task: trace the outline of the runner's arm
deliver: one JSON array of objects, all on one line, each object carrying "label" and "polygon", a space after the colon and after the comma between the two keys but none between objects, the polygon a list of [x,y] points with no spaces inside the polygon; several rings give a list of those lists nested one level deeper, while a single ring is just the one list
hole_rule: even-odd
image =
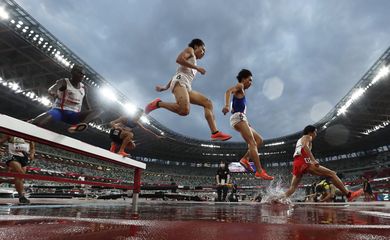
[{"label": "runner's arm", "polygon": [[199,67],[187,61],[191,56],[194,56],[194,49],[190,47],[187,47],[186,49],[179,54],[176,60],[176,64],[177,63],[185,67],[187,67],[193,69],[198,70]]},{"label": "runner's arm", "polygon": [[30,151],[29,156],[31,161],[35,159],[35,143],[31,141],[29,143],[30,147]]},{"label": "runner's arm", "polygon": [[225,93],[225,105],[222,111],[225,114],[229,112],[230,110],[230,99],[231,95],[238,91],[243,91],[243,84],[239,83],[237,85],[228,89]]},{"label": "runner's arm", "polygon": [[318,161],[316,160],[309,147],[310,141],[310,137],[308,136],[304,136],[302,140],[303,147],[306,153],[308,153],[309,156],[312,163],[314,164],[318,164]]},{"label": "runner's arm", "polygon": [[57,98],[57,91],[65,91],[66,89],[66,83],[65,79],[61,79],[57,80],[55,84],[51,86],[48,90],[48,92],[51,97],[55,99]]},{"label": "runner's arm", "polygon": [[84,87],[85,93],[84,99],[85,101],[86,110],[91,110],[91,106],[88,99],[87,94],[87,89],[85,88]]},{"label": "runner's arm", "polygon": [[171,81],[173,80],[169,80],[169,81],[165,86],[157,85],[155,88],[156,91],[161,92],[166,90],[169,89],[169,88],[171,84]]}]

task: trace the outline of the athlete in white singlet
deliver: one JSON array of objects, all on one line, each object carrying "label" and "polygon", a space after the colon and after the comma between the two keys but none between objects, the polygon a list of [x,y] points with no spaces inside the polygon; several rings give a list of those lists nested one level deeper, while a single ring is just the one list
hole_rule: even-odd
[{"label": "athlete in white singlet", "polygon": [[213,110],[213,106],[211,101],[201,93],[192,90],[192,82],[197,72],[199,72],[203,75],[207,72],[204,68],[197,66],[197,59],[201,59],[205,53],[205,46],[202,40],[198,39],[193,39],[189,45],[179,55],[176,61],[179,65],[176,73],[166,86],[157,86],[156,90],[160,92],[170,88],[175,97],[176,101],[175,103],[167,102],[163,102],[159,97],[147,105],[145,109],[145,113],[148,114],[152,111],[158,108],[163,108],[183,116],[189,115],[190,109],[190,103],[204,107],[205,116],[211,132],[211,140],[216,140],[225,141],[231,139],[230,135],[218,131]]},{"label": "athlete in white singlet", "polygon": [[[26,173],[26,167],[30,160],[34,160],[35,150],[35,146],[33,142],[28,142],[21,138],[7,135],[3,135],[0,139],[0,146],[7,142],[7,147],[8,153],[4,156],[6,163],[7,167],[9,168],[10,172],[24,174]],[[15,178],[15,187],[18,193],[19,197],[19,204],[29,204],[30,202],[25,196],[24,187],[22,178]]]},{"label": "athlete in white singlet", "polygon": [[[87,123],[92,120],[97,118],[101,113],[101,111],[92,110],[86,96],[86,89],[82,81],[84,79],[85,73],[83,67],[78,65],[74,65],[71,71],[72,79],[64,78],[56,81],[54,85],[49,88],[48,93],[55,99],[51,109],[32,120],[32,123],[41,126],[52,120],[64,122],[73,125],[67,129],[70,133],[84,131],[88,127]],[[86,111],[82,111],[82,105],[85,100]]]}]

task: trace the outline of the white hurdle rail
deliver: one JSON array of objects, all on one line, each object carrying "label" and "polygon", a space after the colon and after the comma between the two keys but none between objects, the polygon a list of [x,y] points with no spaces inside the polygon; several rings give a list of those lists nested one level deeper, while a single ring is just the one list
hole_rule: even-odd
[{"label": "white hurdle rail", "polygon": [[12,117],[0,113],[0,132],[13,136],[19,137],[28,140],[58,148],[82,155],[113,163],[119,165],[130,168],[134,168],[134,179],[133,202],[133,210],[136,214],[138,211],[138,195],[140,191],[141,171],[146,169],[146,164],[111,152],[109,151],[92,145],[73,138],[62,135]]}]

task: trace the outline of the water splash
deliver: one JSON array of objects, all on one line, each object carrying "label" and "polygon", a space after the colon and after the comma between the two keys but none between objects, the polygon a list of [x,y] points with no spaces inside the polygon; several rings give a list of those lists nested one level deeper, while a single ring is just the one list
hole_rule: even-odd
[{"label": "water splash", "polygon": [[282,178],[279,175],[278,178],[270,182],[269,186],[265,189],[265,193],[263,196],[261,203],[266,203],[270,204],[275,203],[280,203],[284,204],[291,205],[292,203],[290,199],[284,197],[285,190],[282,186],[283,182]]}]

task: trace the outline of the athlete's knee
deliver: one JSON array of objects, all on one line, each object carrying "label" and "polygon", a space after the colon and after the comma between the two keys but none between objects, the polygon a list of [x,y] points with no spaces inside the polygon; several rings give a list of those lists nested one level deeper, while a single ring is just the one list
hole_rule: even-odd
[{"label": "athlete's knee", "polygon": [[327,173],[327,176],[333,178],[337,177],[337,173],[334,171],[329,171],[329,173]]},{"label": "athlete's knee", "polygon": [[257,142],[253,139],[252,139],[247,142],[249,143],[247,143],[249,148],[257,148]]},{"label": "athlete's knee", "polygon": [[257,139],[256,140],[257,147],[258,147],[262,146],[263,142],[263,139],[260,137]]},{"label": "athlete's knee", "polygon": [[206,101],[204,103],[204,108],[212,110],[213,108],[213,104],[211,100],[210,99],[206,99]]},{"label": "athlete's knee", "polygon": [[186,116],[190,113],[190,109],[189,105],[183,105],[185,106],[180,106],[179,109],[178,114],[182,116]]}]

